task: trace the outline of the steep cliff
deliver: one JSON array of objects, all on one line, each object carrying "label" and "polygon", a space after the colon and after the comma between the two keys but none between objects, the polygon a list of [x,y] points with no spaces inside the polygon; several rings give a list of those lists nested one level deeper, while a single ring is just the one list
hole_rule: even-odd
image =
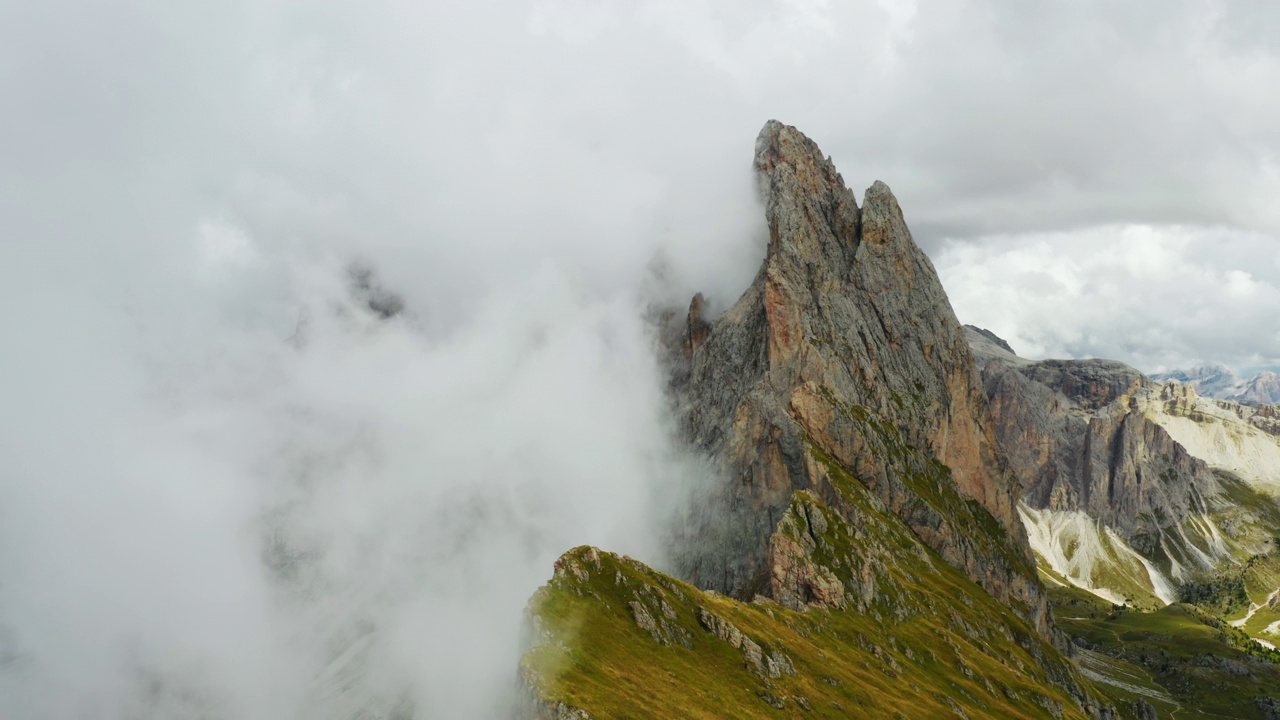
[{"label": "steep cliff", "polygon": [[709,323],[695,297],[682,337],[672,343],[673,387],[677,416],[691,445],[720,463],[725,481],[681,568],[695,584],[746,599],[756,594],[787,599],[775,530],[795,491],[810,491],[841,508],[820,455],[872,491],[926,543],[1001,601],[1009,602],[1047,637],[1046,603],[1016,510],[1019,487],[997,456],[986,400],[964,335],[931,264],[912,239],[896,199],[882,182],[868,188],[861,209],[833,166],[812,141],[793,128],[770,121],[757,140],[755,160],[769,233],[766,257],[753,283],[733,306]]},{"label": "steep cliff", "polygon": [[1189,385],[1155,382],[1121,363],[1101,360],[1052,360],[1032,362],[1016,357],[1006,343],[977,328],[968,328],[969,339],[989,396],[998,442],[1024,489],[1021,509],[1033,546],[1050,575],[1080,586],[1118,603],[1163,604],[1176,601],[1180,584],[1205,579],[1270,548],[1269,539],[1278,528],[1273,493],[1280,475],[1280,443],[1275,442],[1273,410],[1196,397]]}]

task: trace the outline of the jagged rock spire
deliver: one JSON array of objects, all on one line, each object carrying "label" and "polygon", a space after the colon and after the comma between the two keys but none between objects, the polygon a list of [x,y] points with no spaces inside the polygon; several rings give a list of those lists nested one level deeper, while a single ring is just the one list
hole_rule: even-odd
[{"label": "jagged rock spire", "polygon": [[[796,490],[823,491],[832,481],[816,454],[830,458],[873,491],[940,553],[1001,599],[1015,598],[1029,606],[1029,620],[1046,630],[1045,602],[1016,509],[1018,487],[995,453],[989,412],[965,337],[929,260],[914,242],[897,201],[887,186],[877,181],[866,192],[861,210],[833,164],[813,142],[793,127],[770,120],[757,138],[755,160],[770,235],[764,261],[753,283],[730,309],[706,326],[701,302],[694,301],[673,381],[681,422],[692,444],[721,461],[726,479],[722,516],[707,525],[700,547],[709,550],[691,558],[686,572],[702,585],[739,595],[769,591],[769,537]],[[929,476],[982,507],[941,507],[919,481],[938,460],[950,469],[948,477]],[[995,518],[1004,532],[1004,539],[971,538],[979,519],[965,514],[985,511]]]}]

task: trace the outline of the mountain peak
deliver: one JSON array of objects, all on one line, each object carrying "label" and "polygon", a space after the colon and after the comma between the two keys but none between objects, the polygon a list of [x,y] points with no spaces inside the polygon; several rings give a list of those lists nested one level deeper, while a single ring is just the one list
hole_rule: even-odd
[{"label": "mountain peak", "polygon": [[736,303],[707,326],[696,301],[687,321],[672,384],[681,425],[693,446],[723,464],[725,508],[712,514],[717,525],[702,529],[684,572],[695,583],[743,598],[759,593],[779,594],[791,581],[775,531],[795,492],[806,492],[840,508],[845,493],[837,488],[846,478],[868,487],[939,553],[999,599],[1016,598],[1034,627],[1046,631],[1045,605],[1016,509],[1017,485],[996,459],[989,413],[964,334],[930,261],[914,242],[896,198],[882,181],[867,188],[862,209],[834,166],[813,141],[793,127],[770,120],[757,139],[755,161],[770,239],[760,272]]},{"label": "mountain peak", "polygon": [[865,242],[882,245],[894,243],[904,247],[907,243],[913,244],[901,209],[889,186],[877,179],[865,192],[862,215],[864,226],[862,235]]},{"label": "mountain peak", "polygon": [[[802,257],[808,261],[834,263],[839,267],[851,263],[858,243],[860,214],[855,198],[829,158],[825,157],[815,143],[794,127],[770,119],[757,138],[754,164],[770,230],[769,258],[782,254]],[[822,219],[818,223],[803,222],[809,219]]]},{"label": "mountain peak", "polygon": [[1198,395],[1223,400],[1228,400],[1251,406],[1270,405],[1280,403],[1280,377],[1271,372],[1265,371],[1243,379],[1229,368],[1220,364],[1203,363],[1184,369],[1178,369],[1152,375],[1151,379],[1161,382],[1176,382],[1193,388]]}]

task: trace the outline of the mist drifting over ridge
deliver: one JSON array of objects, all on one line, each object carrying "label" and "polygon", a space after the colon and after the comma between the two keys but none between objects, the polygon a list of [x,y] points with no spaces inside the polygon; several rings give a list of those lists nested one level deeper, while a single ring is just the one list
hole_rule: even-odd
[{"label": "mist drifting over ridge", "polygon": [[[634,292],[591,298],[549,264],[517,284],[478,298],[466,323],[433,338],[409,308],[385,320],[353,289],[343,264],[321,264],[263,269],[262,285],[280,296],[246,312],[237,296],[202,287],[168,306],[113,308],[95,312],[102,345],[73,345],[51,384],[23,389],[33,413],[5,436],[19,461],[5,495],[5,701],[16,716],[99,716],[105,706],[125,717],[355,717],[361,712],[477,717],[496,716],[514,673],[524,603],[564,549],[586,542],[611,545],[661,563],[664,514],[695,478],[670,445],[652,340]],[[107,353],[115,368],[84,363],[92,351]],[[248,271],[238,270],[233,290],[242,292]]]},{"label": "mist drifting over ridge", "polygon": [[[1248,269],[1240,294],[1207,298],[1188,357],[1226,346],[1234,357],[1275,361],[1280,338],[1265,317],[1246,338],[1206,319],[1271,298],[1280,276],[1273,194],[1276,109],[1258,98],[1278,79],[1276,58],[1247,41],[1270,26],[1233,8],[1145,3],[1117,18],[1089,9],[1033,18],[1009,3],[974,3],[923,12],[912,3],[864,3],[838,8],[819,2],[603,4],[525,3],[259,3],[57,2],[0,4],[0,88],[14,109],[0,145],[0,309],[7,349],[0,361],[0,715],[19,717],[351,717],[360,706],[414,717],[488,717],[514,672],[521,607],[563,550],[591,542],[661,565],[662,515],[699,474],[668,442],[660,376],[642,315],[647,302],[684,304],[696,290],[727,306],[757,269],[764,241],[749,168],[751,144],[763,120],[777,116],[823,141],[858,190],[879,176],[893,185],[966,321],[1017,326],[1048,351],[1131,353],[1120,330],[1089,342],[1096,306],[1054,337],[1041,337],[1059,305],[1047,300],[1022,316],[966,317],[1002,279],[1000,245],[1033,230],[1068,233],[1031,262],[1054,263],[1073,247],[1080,218],[1143,224],[1174,262],[1122,265],[1168,291],[1187,276],[1159,270],[1203,266],[1203,286]],[[350,263],[364,263],[405,310],[384,320],[351,285]],[[1129,330],[1163,318],[1119,277],[1106,307],[1125,307]],[[1104,48],[1082,64],[1077,53],[1030,52],[1050,26],[1070,39],[1099,38]],[[1156,121],[1197,93],[1220,108],[1177,127]],[[1119,89],[1172,71],[1187,81],[1130,99]],[[1092,94],[1061,123],[1063,87],[1087,79]],[[1227,227],[1226,236],[1168,241],[1177,223]],[[1172,144],[1188,153],[1175,169],[1162,162]],[[1236,110],[1228,133],[1214,123],[1223,106]],[[988,82],[995,68],[1016,68],[1004,86]],[[1163,32],[1138,37],[1156,12]]]}]

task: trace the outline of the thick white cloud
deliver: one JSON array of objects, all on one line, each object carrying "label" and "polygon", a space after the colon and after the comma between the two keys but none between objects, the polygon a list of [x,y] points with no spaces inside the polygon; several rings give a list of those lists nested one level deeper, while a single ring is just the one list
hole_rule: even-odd
[{"label": "thick white cloud", "polygon": [[[683,302],[697,289],[727,304],[753,275],[764,243],[749,170],[752,139],[769,116],[800,126],[832,154],[855,189],[881,178],[893,185],[921,242],[937,256],[961,316],[1007,334],[1024,352],[1114,354],[1143,365],[1211,355],[1232,362],[1275,359],[1276,322],[1257,309],[1275,303],[1280,62],[1270,43],[1280,12],[1244,2],[1073,3],[1048,9],[1010,0],[947,3],[687,0],[651,3],[306,1],[0,0],[0,312],[6,348],[0,360],[0,714],[27,717],[313,717],[413,702],[423,717],[485,717],[514,668],[520,607],[563,549],[593,541],[660,563],[661,495],[677,494],[693,471],[670,448],[650,338],[639,316],[647,299]],[[388,323],[376,319],[345,275],[353,260],[371,268],[407,309]]]},{"label": "thick white cloud", "polygon": [[1241,369],[1274,363],[1280,356],[1280,327],[1274,309],[1280,302],[1280,248],[1271,237],[1226,230],[1172,226],[1124,225],[1077,231],[979,239],[945,244],[935,263],[961,320],[992,329],[1025,357],[1102,357],[1122,360],[1148,372],[1217,361]]}]

